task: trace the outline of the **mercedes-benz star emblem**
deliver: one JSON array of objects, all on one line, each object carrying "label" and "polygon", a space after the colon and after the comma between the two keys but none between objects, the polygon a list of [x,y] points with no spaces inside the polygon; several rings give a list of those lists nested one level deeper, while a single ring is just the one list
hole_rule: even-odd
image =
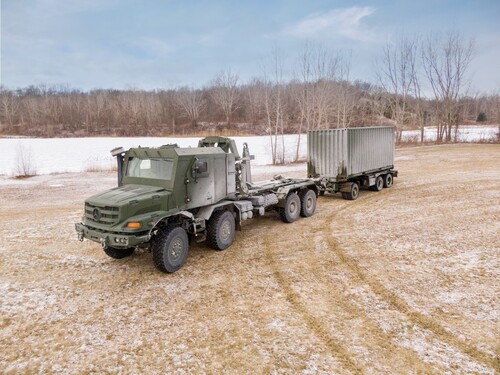
[{"label": "mercedes-benz star emblem", "polygon": [[97,208],[96,207],[93,211],[93,217],[95,221],[99,221],[101,217],[101,213],[99,209]]}]

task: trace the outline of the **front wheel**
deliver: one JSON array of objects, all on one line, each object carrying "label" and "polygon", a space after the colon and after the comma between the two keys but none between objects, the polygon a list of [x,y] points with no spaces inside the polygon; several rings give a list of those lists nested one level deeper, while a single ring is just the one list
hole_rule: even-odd
[{"label": "front wheel", "polygon": [[285,206],[279,209],[280,217],[283,222],[287,223],[291,223],[295,221],[299,218],[301,211],[301,202],[299,196],[295,193],[290,193],[287,197],[285,202]]},{"label": "front wheel", "polygon": [[207,241],[210,247],[216,250],[223,250],[229,247],[233,243],[235,236],[235,221],[233,213],[229,211],[219,211],[214,213],[211,219],[209,220],[207,228]]},{"label": "front wheel", "polygon": [[153,241],[152,247],[153,261],[156,268],[162,272],[171,273],[175,272],[182,267],[188,255],[188,251],[189,245],[187,233],[184,229],[178,226],[169,226],[158,233]]},{"label": "front wheel", "polygon": [[133,254],[134,250],[134,248],[130,248],[122,249],[110,247],[104,247],[104,252],[110,257],[116,259],[122,259],[129,256]]}]

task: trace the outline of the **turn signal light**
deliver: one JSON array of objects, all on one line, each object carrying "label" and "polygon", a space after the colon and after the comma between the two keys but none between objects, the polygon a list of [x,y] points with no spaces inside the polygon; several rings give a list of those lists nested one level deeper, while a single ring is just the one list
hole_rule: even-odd
[{"label": "turn signal light", "polygon": [[139,222],[131,222],[127,223],[127,228],[133,229],[137,229],[141,228],[141,223]]}]

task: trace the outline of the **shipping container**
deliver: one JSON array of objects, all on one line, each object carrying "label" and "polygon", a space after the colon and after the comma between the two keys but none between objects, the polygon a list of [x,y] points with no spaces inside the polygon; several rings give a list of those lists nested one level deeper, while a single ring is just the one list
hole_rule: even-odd
[{"label": "shipping container", "polygon": [[395,131],[393,127],[378,127],[349,128],[318,130],[308,131],[308,177],[316,179],[322,191],[336,192],[341,191],[345,199],[357,199],[348,196],[353,187],[353,183],[358,184],[354,189],[361,187],[368,187],[378,191],[381,185],[392,185],[392,178],[397,176],[397,171],[394,170],[394,153]]}]

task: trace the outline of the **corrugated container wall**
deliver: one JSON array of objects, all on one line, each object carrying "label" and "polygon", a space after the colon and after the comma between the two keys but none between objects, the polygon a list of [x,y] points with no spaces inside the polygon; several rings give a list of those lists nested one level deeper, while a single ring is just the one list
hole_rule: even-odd
[{"label": "corrugated container wall", "polygon": [[333,178],[339,180],[383,169],[394,168],[394,127],[366,127],[364,128],[349,128],[308,131],[308,176]]}]

